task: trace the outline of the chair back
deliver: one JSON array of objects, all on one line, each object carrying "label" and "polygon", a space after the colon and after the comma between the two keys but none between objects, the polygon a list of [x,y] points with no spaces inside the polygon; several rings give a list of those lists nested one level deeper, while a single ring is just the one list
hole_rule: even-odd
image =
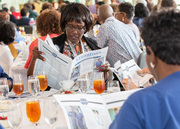
[{"label": "chair back", "polygon": [[9,45],[8,46],[14,58],[15,60],[18,55],[18,51],[14,46],[14,44],[17,44],[17,42],[14,42]]},{"label": "chair back", "polygon": [[24,30],[25,34],[33,34],[33,27],[31,26],[17,26],[17,30],[21,30],[18,28],[23,27],[24,27]]},{"label": "chair back", "polygon": [[142,69],[146,67],[147,67],[146,58],[146,52],[142,52],[139,56],[138,58],[137,65]]}]

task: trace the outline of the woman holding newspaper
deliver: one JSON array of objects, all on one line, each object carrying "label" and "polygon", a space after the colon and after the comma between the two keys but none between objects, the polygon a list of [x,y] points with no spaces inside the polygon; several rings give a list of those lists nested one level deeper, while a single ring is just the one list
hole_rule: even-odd
[{"label": "woman holding newspaper", "polygon": [[[94,40],[84,36],[84,32],[85,33],[90,30],[91,25],[92,27],[93,21],[93,17],[89,10],[85,5],[78,3],[73,3],[66,5],[61,14],[60,24],[61,30],[65,31],[63,32],[65,33],[55,38],[53,38],[53,43],[59,48],[59,52],[64,54],[65,55],[66,55],[73,59],[78,55],[85,52],[93,50],[100,49],[97,45],[97,42]],[[33,50],[33,57],[32,59],[34,63],[32,64],[31,62],[30,67],[32,69],[28,69],[28,73],[31,73],[29,74],[30,76],[33,72],[35,61],[36,59],[40,59],[44,61],[45,61],[45,58],[44,58],[40,55],[44,53],[40,51],[39,52],[38,47],[35,47]],[[105,78],[106,79],[107,79],[109,63],[105,63],[107,64],[102,65],[99,71],[104,72]]]}]

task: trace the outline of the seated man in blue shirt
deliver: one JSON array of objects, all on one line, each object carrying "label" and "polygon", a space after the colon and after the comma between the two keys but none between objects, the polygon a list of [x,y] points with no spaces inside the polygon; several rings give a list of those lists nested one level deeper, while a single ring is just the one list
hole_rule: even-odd
[{"label": "seated man in blue shirt", "polygon": [[[1,66],[0,67],[0,78],[7,78],[8,83],[9,87],[9,91],[11,91],[13,83],[13,82],[12,78],[7,75],[3,70]],[[0,127],[0,129],[1,129],[1,128]]]}]

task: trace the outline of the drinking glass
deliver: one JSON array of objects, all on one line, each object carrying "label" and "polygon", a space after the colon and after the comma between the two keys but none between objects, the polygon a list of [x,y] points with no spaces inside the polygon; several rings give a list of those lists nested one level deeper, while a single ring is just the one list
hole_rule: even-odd
[{"label": "drinking glass", "polygon": [[54,125],[58,119],[59,114],[59,110],[58,106],[59,106],[58,102],[53,98],[49,98],[45,100],[44,103],[43,107],[44,117],[45,121],[53,128],[54,128]]},{"label": "drinking glass", "polygon": [[40,91],[40,87],[39,80],[36,76],[29,76],[28,79],[28,85],[29,91],[33,96],[37,96]]},{"label": "drinking glass", "polygon": [[65,81],[60,81],[59,84],[62,88],[64,91],[70,91],[74,84],[74,81],[72,80],[63,80]]},{"label": "drinking glass", "polygon": [[90,79],[86,76],[82,78],[79,78],[76,83],[79,88],[79,89],[81,93],[85,93],[89,90],[90,84]]},{"label": "drinking glass", "polygon": [[8,97],[9,89],[7,78],[0,78],[0,95],[2,99],[4,99]]},{"label": "drinking glass", "polygon": [[7,113],[8,122],[11,128],[16,129],[18,129],[22,121],[22,110],[20,105],[18,104],[13,104],[13,108]]},{"label": "drinking glass", "polygon": [[45,72],[46,71],[40,71],[42,72],[38,72],[38,76],[37,76],[39,80],[40,85],[40,89],[43,93],[45,91],[48,86],[47,76]]},{"label": "drinking glass", "polygon": [[95,71],[94,74],[94,89],[97,94],[101,94],[102,93],[105,91],[105,87],[104,74],[103,72],[99,72]]},{"label": "drinking glass", "polygon": [[26,101],[26,113],[29,120],[31,122],[35,125],[37,126],[38,124],[38,122],[41,116],[41,110],[39,100],[38,100],[34,98],[32,99],[30,99]]},{"label": "drinking glass", "polygon": [[120,92],[120,89],[119,82],[115,80],[113,81],[109,81],[108,84],[108,89],[107,87],[108,93]]},{"label": "drinking glass", "polygon": [[20,95],[23,93],[24,89],[24,85],[22,80],[22,76],[20,75],[17,75],[13,76],[13,90],[16,95],[18,95],[19,100],[20,99]]}]

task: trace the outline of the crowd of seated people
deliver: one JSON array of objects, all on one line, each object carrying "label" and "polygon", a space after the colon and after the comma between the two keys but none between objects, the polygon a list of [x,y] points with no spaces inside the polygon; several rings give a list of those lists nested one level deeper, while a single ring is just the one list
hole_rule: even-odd
[{"label": "crowd of seated people", "polygon": [[[169,96],[173,103],[172,105],[176,105],[176,102],[172,96],[173,93],[177,95],[179,90],[177,86],[179,80],[174,76],[179,76],[178,47],[179,34],[175,32],[179,31],[179,25],[175,26],[180,20],[180,12],[176,10],[177,6],[176,2],[173,0],[162,0],[156,5],[150,0],[137,0],[135,7],[131,3],[125,2],[117,3],[113,5],[107,4],[103,2],[96,2],[96,9],[95,13],[91,12],[89,8],[82,4],[78,3],[69,3],[59,4],[55,2],[50,3],[46,1],[42,6],[40,13],[38,14],[33,3],[26,3],[20,11],[21,16],[17,14],[15,9],[12,7],[10,12],[7,5],[5,4],[0,12],[0,77],[6,77],[9,81],[9,88],[12,89],[12,78],[8,76],[10,66],[12,65],[14,59],[7,45],[11,44],[13,42],[25,41],[25,40],[16,29],[17,26],[29,26],[30,19],[32,19],[36,22],[37,32],[39,37],[30,43],[29,48],[29,55],[24,68],[27,69],[27,76],[33,75],[36,60],[40,59],[40,60],[45,61],[46,59],[42,56],[43,52],[39,51],[38,46],[38,38],[45,40],[48,33],[59,52],[73,59],[78,55],[85,52],[108,47],[107,62],[101,65],[100,71],[104,72],[105,80],[108,80],[108,76],[114,76],[109,74],[109,63],[112,68],[119,59],[122,64],[132,59],[137,63],[138,58],[142,52],[138,43],[142,38],[146,48],[147,67],[143,69],[144,73],[148,73],[152,74],[158,82],[155,87],[150,87],[139,92],[138,92],[129,98],[122,108],[114,121],[109,128],[115,129],[122,128],[150,128],[154,121],[150,112],[154,110],[149,109],[150,104],[143,103],[141,96],[147,93],[145,96],[147,102],[156,106],[159,112],[161,107],[157,104],[162,101],[164,106],[167,107],[166,101],[170,103],[166,96]],[[174,128],[179,127],[177,122],[173,122],[180,117],[171,114],[169,124]],[[96,36],[85,35],[90,32],[97,23],[100,26]],[[160,123],[163,124],[167,123],[160,118],[161,113],[156,113],[157,119],[161,120],[156,126],[158,128],[162,128]],[[176,111],[178,109],[171,107],[166,109],[166,118],[168,119],[170,108]],[[150,93],[157,95],[157,100],[153,102],[156,98],[150,99]],[[174,89],[170,87],[169,81],[174,80]],[[125,85],[130,82],[128,80],[124,80],[121,82]],[[164,22],[171,24],[164,26],[159,23],[164,23]],[[127,118],[123,119],[127,115],[131,115],[131,119]],[[152,120],[146,123],[141,119]],[[133,89],[138,87],[132,82]],[[143,109],[148,110],[143,115]],[[142,111],[134,110],[139,107]],[[133,125],[133,121],[137,121],[137,124]],[[172,92],[168,94],[168,89]],[[161,45],[165,42],[166,46]],[[159,29],[156,34],[156,28]],[[129,109],[130,113],[125,110]],[[152,27],[148,27],[151,23]],[[164,18],[169,15],[169,18]],[[158,16],[161,19],[158,21]],[[166,57],[166,52],[169,55]],[[161,87],[162,92],[158,87]],[[172,44],[168,44],[169,41]],[[174,47],[171,50],[170,47]],[[129,120],[131,120],[129,125]]]}]

